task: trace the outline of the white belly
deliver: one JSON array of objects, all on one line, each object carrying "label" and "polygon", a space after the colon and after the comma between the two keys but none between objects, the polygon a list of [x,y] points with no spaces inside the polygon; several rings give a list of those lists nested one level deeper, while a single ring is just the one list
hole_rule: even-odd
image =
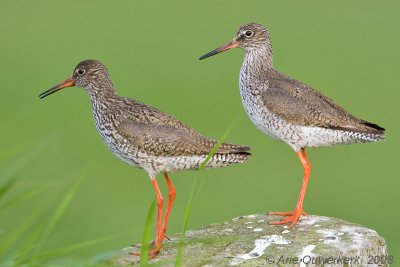
[{"label": "white belly", "polygon": [[241,97],[242,101],[245,111],[250,119],[256,127],[264,133],[274,138],[282,140],[285,138],[282,135],[282,129],[287,123],[279,118],[275,115],[264,108],[260,108],[260,105],[262,105],[261,100],[259,96],[255,96],[241,90]]},{"label": "white belly", "polygon": [[280,140],[286,143],[296,151],[306,147],[318,147],[331,146],[337,144],[346,144],[358,142],[363,142],[368,141],[355,138],[354,133],[350,132],[329,129],[318,127],[311,127],[291,124],[269,111],[263,104],[259,96],[256,96],[248,92],[241,89],[241,97],[244,108],[247,114],[256,127],[266,134],[272,137]]}]

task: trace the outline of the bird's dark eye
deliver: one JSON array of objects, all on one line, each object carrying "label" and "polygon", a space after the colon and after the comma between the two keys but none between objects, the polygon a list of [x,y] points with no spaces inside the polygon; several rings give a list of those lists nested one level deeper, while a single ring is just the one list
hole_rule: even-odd
[{"label": "bird's dark eye", "polygon": [[246,37],[251,37],[253,34],[253,32],[249,30],[245,32]]},{"label": "bird's dark eye", "polygon": [[83,69],[78,69],[77,72],[78,75],[84,75],[86,71]]}]

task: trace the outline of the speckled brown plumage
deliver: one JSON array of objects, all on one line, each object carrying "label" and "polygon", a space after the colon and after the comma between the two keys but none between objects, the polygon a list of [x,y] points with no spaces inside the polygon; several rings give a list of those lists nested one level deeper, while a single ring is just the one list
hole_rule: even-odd
[{"label": "speckled brown plumage", "polygon": [[[113,84],[104,65],[97,60],[87,60],[78,64],[74,71],[73,77],[75,85],[86,89],[90,95],[95,123],[100,134],[107,145],[116,156],[132,165],[145,169],[152,178],[162,171],[175,171],[198,168],[210,151],[216,145],[216,141],[203,136],[185,124],[166,114],[154,108],[133,99],[117,96]],[[207,165],[209,167],[225,166],[234,163],[242,163],[248,159],[250,147],[224,143],[220,147]],[[188,164],[183,163],[190,157]],[[79,71],[85,73],[79,75]],[[42,97],[47,96],[46,92]],[[177,161],[181,161],[178,165]]]},{"label": "speckled brown plumage", "polygon": [[[308,86],[283,74],[274,68],[272,64],[273,52],[270,35],[267,29],[258,23],[250,23],[240,27],[234,40],[225,46],[212,51],[201,58],[202,59],[233,47],[241,47],[247,52],[240,73],[240,87],[243,105],[250,118],[257,127],[264,132],[287,143],[296,151],[306,147],[314,147],[361,142],[378,141],[384,139],[384,129],[378,125],[365,121],[354,116],[338,105],[334,101]],[[246,36],[246,33],[251,33],[251,36]]]},{"label": "speckled brown plumage", "polygon": [[[198,133],[187,125],[168,115],[154,108],[135,100],[118,96],[115,91],[113,84],[104,65],[97,60],[85,60],[77,65],[71,77],[41,94],[40,99],[66,87],[77,86],[85,89],[90,96],[95,124],[97,129],[107,146],[117,157],[131,165],[145,170],[151,178],[156,193],[158,206],[157,233],[154,246],[149,255],[153,257],[160,251],[162,242],[164,238],[169,216],[176,192],[168,176],[167,172],[198,169],[207,157],[217,142]],[[249,147],[235,144],[223,143],[207,163],[205,167],[221,167],[236,163],[245,163],[250,156]],[[169,200],[163,223],[162,222],[163,199],[155,177],[159,172],[164,172],[164,176],[169,188]]]},{"label": "speckled brown plumage", "polygon": [[380,135],[383,135],[383,129],[376,125],[357,118],[338,105],[332,100],[319,92],[304,84],[281,73],[275,69],[271,69],[268,77],[269,85],[266,90],[262,93],[262,98],[263,102],[268,109],[291,124],[320,127],[337,130],[350,131]]},{"label": "speckled brown plumage", "polygon": [[383,140],[385,129],[377,125],[358,118],[352,115],[329,98],[310,87],[281,73],[273,67],[273,51],[269,31],[263,26],[256,23],[250,23],[240,27],[234,39],[230,42],[204,55],[200,59],[206,58],[227,50],[238,47],[244,49],[246,53],[241,69],[239,81],[241,98],[245,111],[255,126],[263,132],[288,144],[297,154],[304,168],[304,179],[298,202],[294,212],[272,213],[285,216],[283,220],[275,223],[278,224],[289,223],[292,228],[304,213],[302,207],[311,167],[304,149],[310,147],[319,147],[362,142],[371,142]]}]

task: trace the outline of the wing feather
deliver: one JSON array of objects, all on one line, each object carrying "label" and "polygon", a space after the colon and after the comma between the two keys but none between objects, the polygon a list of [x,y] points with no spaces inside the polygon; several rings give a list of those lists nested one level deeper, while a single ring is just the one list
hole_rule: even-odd
[{"label": "wing feather", "polygon": [[262,98],[264,103],[268,110],[276,114],[280,117],[293,124],[308,126],[314,126],[332,129],[338,129],[348,131],[382,134],[384,129],[374,124],[369,123],[354,116],[338,105],[334,101],[308,86],[296,80],[292,79],[277,71],[273,70],[268,80],[268,88],[263,93]]},{"label": "wing feather", "polygon": [[[176,119],[156,109],[139,102],[130,99],[126,99],[129,103],[130,111],[129,116],[121,119],[118,128],[119,133],[123,135],[133,145],[143,151],[157,155],[164,156],[204,155],[207,155],[212,149],[216,145],[217,141],[208,138],[200,134],[190,127]],[[223,143],[216,153],[222,154],[229,153],[242,153],[250,150],[250,147],[227,143]],[[126,109],[124,114],[127,114]]]}]

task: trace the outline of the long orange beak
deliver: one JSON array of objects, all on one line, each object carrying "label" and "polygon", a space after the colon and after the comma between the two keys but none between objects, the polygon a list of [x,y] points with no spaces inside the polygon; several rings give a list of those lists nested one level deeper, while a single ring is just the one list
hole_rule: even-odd
[{"label": "long orange beak", "polygon": [[239,42],[235,39],[230,42],[210,52],[203,55],[199,58],[199,60],[203,60],[204,59],[215,55],[224,51],[226,51],[233,48],[237,48],[239,46]]},{"label": "long orange beak", "polygon": [[44,92],[39,95],[40,100],[41,99],[54,93],[64,88],[71,87],[75,86],[75,82],[73,78],[72,77],[56,85]]}]

